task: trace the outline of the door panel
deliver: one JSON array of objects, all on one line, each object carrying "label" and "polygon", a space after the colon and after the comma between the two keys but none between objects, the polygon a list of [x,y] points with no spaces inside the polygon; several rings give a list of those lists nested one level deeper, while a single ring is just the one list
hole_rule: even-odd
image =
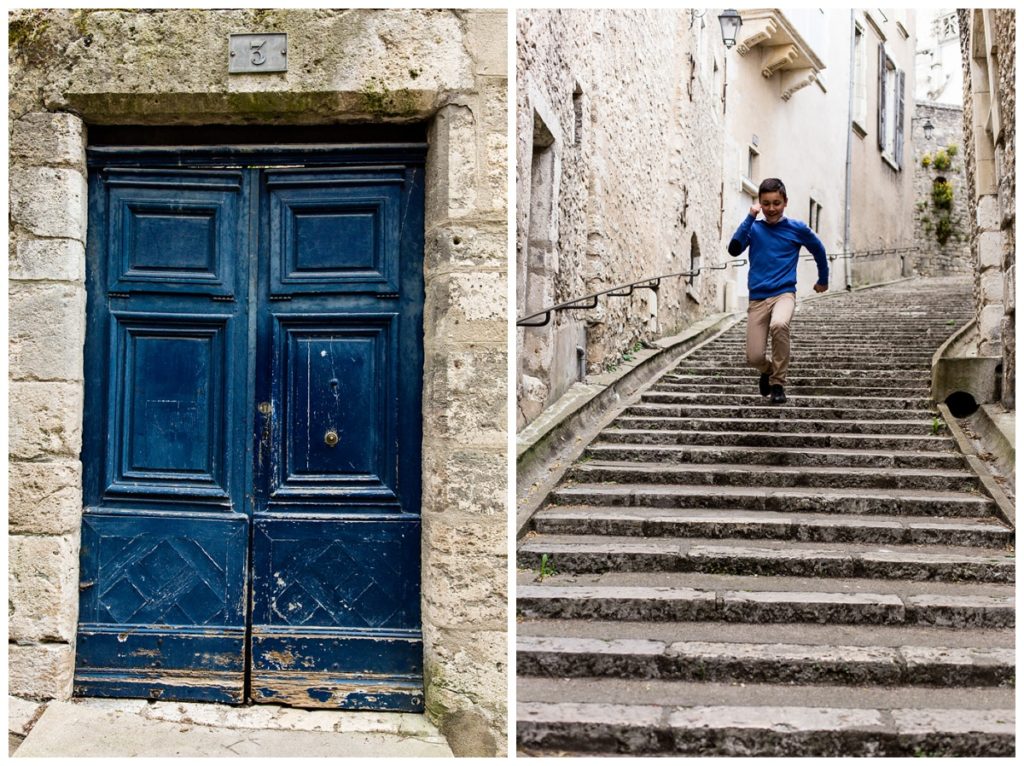
[{"label": "door panel", "polygon": [[422,710],[422,644],[419,609],[420,382],[422,377],[422,147],[384,147],[381,165],[367,147],[326,151],[296,152],[233,150],[90,150],[86,399],[83,436],[84,501],[76,694],[236,702],[250,700],[309,706],[406,710]]}]

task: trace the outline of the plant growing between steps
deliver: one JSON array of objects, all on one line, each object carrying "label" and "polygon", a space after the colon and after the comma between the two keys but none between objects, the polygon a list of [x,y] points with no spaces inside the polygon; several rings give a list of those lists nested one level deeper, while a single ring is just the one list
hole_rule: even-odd
[{"label": "plant growing between steps", "polygon": [[547,577],[557,574],[557,570],[554,566],[549,554],[541,554],[540,570],[538,579],[541,581],[546,577]]}]

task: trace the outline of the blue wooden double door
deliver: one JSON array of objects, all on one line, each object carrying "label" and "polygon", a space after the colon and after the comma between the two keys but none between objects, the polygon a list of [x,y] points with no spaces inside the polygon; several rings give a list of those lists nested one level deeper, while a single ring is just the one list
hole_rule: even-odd
[{"label": "blue wooden double door", "polygon": [[80,600],[75,694],[363,709],[421,710],[423,697],[420,607],[420,474],[422,349],[423,145],[298,147],[294,148],[94,148],[89,151],[88,289]]}]

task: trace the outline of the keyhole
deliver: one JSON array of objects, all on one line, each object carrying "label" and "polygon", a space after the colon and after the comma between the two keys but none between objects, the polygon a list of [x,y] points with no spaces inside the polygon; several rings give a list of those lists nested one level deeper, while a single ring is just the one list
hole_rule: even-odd
[{"label": "keyhole", "polygon": [[328,446],[333,447],[337,445],[339,440],[338,433],[334,430],[329,430],[324,437],[324,441]]}]

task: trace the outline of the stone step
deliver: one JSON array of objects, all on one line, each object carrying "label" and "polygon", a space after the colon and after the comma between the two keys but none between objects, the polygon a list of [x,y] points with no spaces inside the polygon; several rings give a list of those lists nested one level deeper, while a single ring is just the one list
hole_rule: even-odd
[{"label": "stone step", "polygon": [[580,505],[670,508],[739,508],[750,510],[852,514],[878,514],[981,518],[994,515],[995,504],[988,497],[969,493],[910,490],[846,489],[840,492],[801,488],[771,489],[735,487],[721,488],[712,493],[701,487],[669,487],[657,485],[577,485],[557,488],[548,495],[551,505]]},{"label": "stone step", "polygon": [[600,441],[591,444],[584,450],[583,459],[588,460],[682,463],[694,465],[723,464],[751,464],[805,466],[852,466],[884,468],[949,469],[967,469],[968,465],[963,454],[928,451],[867,450],[833,448],[780,447],[772,444],[769,449],[755,447],[676,444],[645,444],[609,443]]},{"label": "stone step", "polygon": [[765,576],[931,580],[1013,583],[1014,579],[1014,556],[984,549],[943,546],[892,546],[885,548],[854,544],[823,544],[768,540],[752,542],[705,539],[638,539],[625,537],[539,535],[520,544],[516,561],[520,568],[539,570],[543,559],[561,573],[640,572],[661,571],[702,572]]},{"label": "stone step", "polygon": [[[844,698],[843,692],[835,693],[828,705],[807,708],[806,701],[781,696],[777,690],[800,691],[805,687],[766,686],[761,695],[765,704],[721,705],[712,697],[707,704],[666,705],[578,702],[561,700],[534,702],[520,695],[517,712],[517,743],[525,755],[592,753],[628,755],[841,757],[857,756],[891,757],[926,756],[1011,756],[1015,755],[1013,700],[998,709],[840,707],[835,702]],[[633,699],[619,681],[617,699]],[[707,691],[707,685],[685,684]],[[576,682],[592,686],[593,679]]]},{"label": "stone step", "polygon": [[989,519],[948,519],[906,516],[839,516],[823,514],[785,514],[732,509],[712,510],[582,507],[555,507],[538,511],[533,518],[533,529],[542,534],[559,535],[596,535],[722,539],[770,539],[809,542],[899,545],[936,545],[944,543],[985,548],[1004,548],[1014,542],[1014,531],[997,521]]},{"label": "stone step", "polygon": [[864,420],[805,420],[778,415],[772,416],[769,404],[764,404],[766,417],[746,418],[643,417],[628,415],[621,415],[612,422],[615,427],[629,429],[663,429],[690,431],[788,432],[804,435],[812,433],[853,434],[879,434],[936,435],[944,429],[944,424],[938,426],[935,421],[904,419]]},{"label": "stone step", "polygon": [[955,449],[955,442],[950,436],[891,434],[811,434],[776,432],[690,431],[667,429],[637,429],[608,427],[598,436],[603,443],[637,445],[675,445],[715,447],[784,448],[799,449],[799,445],[804,445],[809,449],[837,448],[867,450],[906,450],[948,453]]},{"label": "stone step", "polygon": [[[934,404],[929,397],[897,397],[865,396],[861,397],[839,396],[801,396],[799,400],[800,407],[822,408],[841,408],[862,407],[867,409],[878,408],[912,411],[929,411],[935,415]],[[766,406],[766,400],[758,393],[756,378],[752,384],[749,380],[746,385],[727,392],[718,392],[713,394],[691,391],[668,392],[655,390],[659,401],[721,406]],[[772,405],[776,407],[792,407],[797,405],[793,403],[786,405]]]},{"label": "stone step", "polygon": [[857,407],[839,408],[825,408],[769,404],[765,398],[759,403],[744,406],[718,405],[709,402],[707,406],[696,403],[680,404],[672,400],[671,394],[662,394],[659,389],[653,389],[641,396],[641,403],[627,407],[622,413],[627,416],[646,417],[676,417],[721,419],[725,418],[750,419],[766,416],[777,418],[805,420],[874,420],[914,419],[931,422],[936,414],[927,410],[907,410]]},{"label": "stone step", "polygon": [[[920,398],[927,395],[930,389],[928,385],[923,383],[917,386],[890,386],[850,385],[840,383],[833,385],[785,385],[786,392],[790,397],[799,396],[820,396],[913,397]],[[700,384],[694,383],[678,384],[664,383],[659,385],[660,390],[667,391],[692,392],[712,394],[717,393],[732,393],[736,391],[737,386],[749,386],[751,382],[748,378],[734,383],[712,383]]]},{"label": "stone step", "polygon": [[[881,378],[871,375],[852,374],[848,375],[825,375],[809,373],[794,373],[791,369],[787,376],[787,387],[829,387],[833,386],[894,387],[912,389],[924,387],[928,388],[932,384],[930,375],[909,375]],[[752,381],[757,382],[758,374],[728,374],[724,372],[713,372],[706,374],[676,374],[663,376],[657,385],[667,390],[686,385],[749,385]]]},{"label": "stone step", "polygon": [[869,467],[795,466],[715,464],[697,466],[674,463],[650,463],[593,460],[572,466],[565,480],[591,484],[611,482],[625,484],[671,484],[679,486],[754,487],[772,488],[789,487],[814,487],[837,490],[848,488],[927,489],[938,491],[981,492],[983,486],[979,478],[971,471]]},{"label": "stone step", "polygon": [[[819,365],[805,365],[801,367],[790,365],[788,372],[790,380],[803,379],[815,376],[831,379],[889,381],[896,380],[918,382],[931,380],[931,374],[929,369],[877,369],[871,370],[848,368],[829,368]],[[756,382],[759,373],[751,367],[734,367],[710,366],[700,367],[687,365],[678,367],[673,371],[664,375],[661,380],[667,382],[685,382],[695,376],[748,381],[753,378]]]},{"label": "stone step", "polygon": [[[880,362],[867,358],[856,365],[848,365],[838,364],[832,359],[792,360],[789,370],[793,373],[804,373],[818,371],[834,371],[839,374],[857,374],[887,376],[899,376],[906,373],[919,372],[928,373],[931,365],[912,362]],[[754,369],[743,362],[733,365],[727,365],[693,356],[687,356],[669,374],[694,374],[704,370],[709,370],[740,375],[758,374]]]},{"label": "stone step", "polygon": [[881,580],[822,579],[712,575],[701,573],[638,573],[618,572],[596,576],[601,584],[574,584],[572,576],[557,575],[546,579],[543,584],[519,584],[516,597],[517,616],[526,620],[604,620],[620,622],[719,622],[754,624],[808,623],[826,625],[930,626],[960,630],[1013,628],[1015,624],[1015,597],[1010,587],[996,584],[921,582],[905,583]]},{"label": "stone step", "polygon": [[550,636],[519,636],[516,645],[516,670],[518,675],[571,678],[604,677],[718,682],[875,685],[1012,686],[1014,681],[1014,649],[1005,647],[877,646],[694,640],[611,639]]}]

